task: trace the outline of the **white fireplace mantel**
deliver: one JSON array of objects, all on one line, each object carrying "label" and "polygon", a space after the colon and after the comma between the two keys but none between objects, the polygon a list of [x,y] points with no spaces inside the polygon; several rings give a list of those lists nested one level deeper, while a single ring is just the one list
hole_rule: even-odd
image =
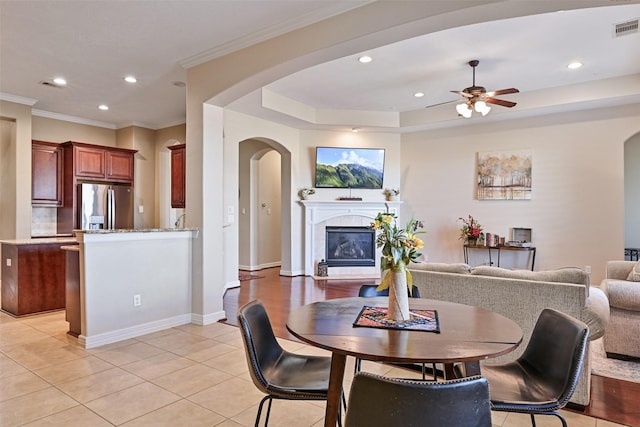
[{"label": "white fireplace mantel", "polygon": [[314,277],[317,263],[325,257],[324,244],[318,245],[318,240],[325,241],[323,225],[329,225],[333,221],[338,221],[342,218],[357,218],[366,219],[366,226],[381,212],[392,212],[398,215],[402,201],[318,201],[304,200],[299,202],[304,206],[305,214],[305,233],[304,237],[305,247],[305,275]]}]

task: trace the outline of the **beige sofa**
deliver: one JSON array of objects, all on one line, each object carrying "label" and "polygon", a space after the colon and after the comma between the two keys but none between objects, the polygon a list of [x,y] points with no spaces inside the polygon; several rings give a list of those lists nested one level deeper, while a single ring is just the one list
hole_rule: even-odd
[{"label": "beige sofa", "polygon": [[[590,327],[590,341],[602,337],[609,318],[609,305],[606,295],[598,288],[590,288],[588,275],[580,268],[566,268],[550,271],[509,270],[496,267],[480,267],[472,268],[466,264],[419,263],[408,266],[413,278],[413,284],[418,287],[423,298],[442,300],[477,306],[499,313],[513,320],[522,328],[524,336],[522,345],[514,352],[482,363],[502,362],[516,358],[521,354],[529,340],[536,321],[544,308],[554,308],[583,321]],[[590,403],[590,358],[587,351],[583,373],[571,400],[575,405],[586,406]]]},{"label": "beige sofa", "polygon": [[609,261],[606,266],[606,276],[600,287],[608,297],[610,306],[610,320],[604,338],[604,347],[607,354],[613,357],[630,356],[640,359],[640,281],[627,280],[638,261]]}]

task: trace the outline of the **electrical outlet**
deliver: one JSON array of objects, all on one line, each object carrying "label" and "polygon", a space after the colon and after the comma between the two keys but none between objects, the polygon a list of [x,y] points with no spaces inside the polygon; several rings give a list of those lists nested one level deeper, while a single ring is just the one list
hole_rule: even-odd
[{"label": "electrical outlet", "polygon": [[141,295],[139,294],[137,294],[133,296],[133,301],[134,307],[142,306],[141,305]]},{"label": "electrical outlet", "polygon": [[587,274],[591,274],[591,266],[586,266],[585,265],[584,270]]}]

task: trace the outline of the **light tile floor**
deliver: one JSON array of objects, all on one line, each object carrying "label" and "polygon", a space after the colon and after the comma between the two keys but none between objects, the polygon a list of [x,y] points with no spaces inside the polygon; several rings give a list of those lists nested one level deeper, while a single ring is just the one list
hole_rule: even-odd
[{"label": "light tile floor", "polygon": [[[258,403],[263,396],[254,386],[249,376],[240,334],[236,327],[218,323],[206,326],[186,325],[89,350],[78,347],[76,339],[66,334],[68,327],[63,311],[17,319],[0,312],[0,427],[27,426],[93,427],[114,426],[138,427],[179,426],[198,427],[211,426],[226,427],[253,426]],[[273,402],[270,426],[304,427],[318,427],[323,425],[324,402],[282,401]],[[613,427],[617,424],[565,411],[568,423],[573,427]],[[506,427],[531,426],[527,415],[493,413],[493,425]],[[384,375],[406,377],[413,375],[406,371],[371,362],[363,362],[363,369]],[[282,346],[291,351],[313,354],[328,354],[323,351],[297,342],[281,340]],[[555,417],[537,417],[539,427],[561,425]],[[353,359],[349,358],[348,373],[353,372]],[[346,375],[345,390],[350,386],[351,375]]]}]

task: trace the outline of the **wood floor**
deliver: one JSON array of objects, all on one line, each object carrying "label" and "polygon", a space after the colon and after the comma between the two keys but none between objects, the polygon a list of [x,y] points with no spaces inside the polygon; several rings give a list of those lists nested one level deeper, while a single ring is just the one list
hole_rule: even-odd
[{"label": "wood floor", "polygon": [[[237,313],[238,308],[244,304],[255,299],[260,299],[267,309],[276,335],[282,338],[296,340],[286,329],[285,324],[290,311],[302,305],[323,300],[356,296],[361,284],[372,283],[372,280],[316,280],[306,276],[290,277],[279,276],[279,268],[271,268],[259,271],[261,278],[243,281],[240,287],[228,290],[224,297],[224,308],[227,313]],[[586,415],[634,427],[640,427],[640,384],[592,375],[591,405],[582,412]],[[227,323],[237,325],[237,317],[229,316]]]}]

